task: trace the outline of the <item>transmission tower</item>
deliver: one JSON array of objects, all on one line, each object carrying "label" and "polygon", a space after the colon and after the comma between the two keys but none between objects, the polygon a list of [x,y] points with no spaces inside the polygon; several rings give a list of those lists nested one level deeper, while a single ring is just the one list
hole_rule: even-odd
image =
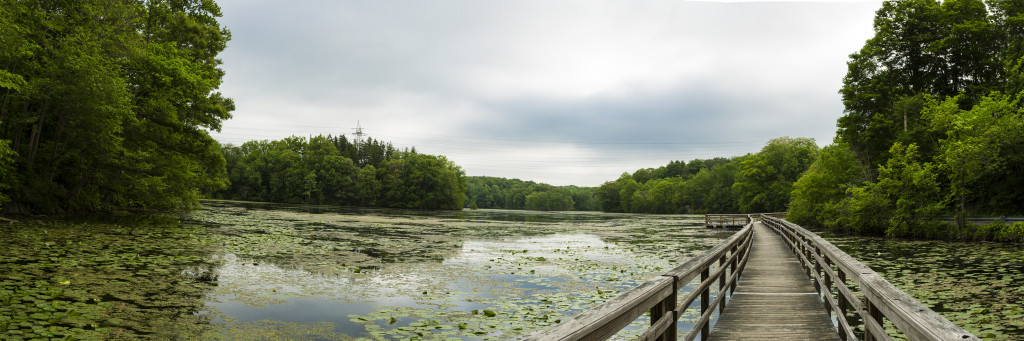
[{"label": "transmission tower", "polygon": [[364,135],[362,128],[359,121],[357,119],[357,127],[352,129],[356,130],[355,131],[355,140],[354,142],[357,147],[361,147],[362,143],[362,138]]}]

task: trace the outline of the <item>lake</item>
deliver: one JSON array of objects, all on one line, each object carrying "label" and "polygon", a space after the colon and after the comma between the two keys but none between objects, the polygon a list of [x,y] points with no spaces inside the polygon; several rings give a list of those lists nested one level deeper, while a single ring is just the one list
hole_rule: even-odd
[{"label": "lake", "polygon": [[[35,221],[0,226],[0,236],[7,243],[0,253],[0,334],[10,339],[73,336],[79,339],[268,339],[331,340],[378,339],[499,340],[519,338],[554,324],[609,299],[713,247],[734,231],[705,229],[702,216],[475,210],[430,212],[216,201],[206,201],[203,208],[175,221],[152,219],[95,222]],[[1024,286],[1024,254],[1019,245],[886,240],[877,238],[825,236],[913,296],[979,336],[989,339],[1024,338]],[[643,317],[618,335],[621,340],[639,333],[647,322]],[[692,308],[681,320],[680,329],[687,330],[696,318]]]},{"label": "lake", "polygon": [[[296,206],[273,204],[206,202],[206,209],[193,213],[185,223],[204,227],[208,231],[206,243],[220,247],[211,256],[216,262],[217,284],[207,296],[204,314],[227,335],[244,337],[271,333],[276,337],[307,337],[315,339],[344,339],[354,337],[397,339],[413,337],[432,339],[508,339],[527,335],[602,302],[649,279],[714,246],[732,232],[704,229],[702,216],[664,216],[596,213],[477,210],[436,212]],[[622,334],[639,333],[642,320]]]}]

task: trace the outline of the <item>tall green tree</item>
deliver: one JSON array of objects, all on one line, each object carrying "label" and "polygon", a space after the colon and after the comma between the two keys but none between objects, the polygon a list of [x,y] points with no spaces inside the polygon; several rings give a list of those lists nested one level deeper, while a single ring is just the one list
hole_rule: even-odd
[{"label": "tall green tree", "polygon": [[840,214],[840,203],[847,198],[848,190],[860,186],[865,182],[869,180],[867,167],[857,159],[856,155],[845,144],[834,144],[824,147],[821,151],[818,158],[802,176],[794,183],[788,211],[787,219],[799,224],[809,226],[823,226],[835,229],[840,227],[835,224],[835,217]]},{"label": "tall green tree", "polygon": [[1024,170],[1024,147],[1024,124],[1019,101],[995,92],[992,97],[984,97],[979,104],[969,110],[962,110],[956,105],[958,99],[953,97],[941,102],[936,101],[931,104],[925,114],[930,119],[932,130],[942,134],[937,159],[948,174],[950,191],[949,196],[955,207],[960,225],[964,225],[971,205],[977,211],[989,214],[997,214],[1021,208],[1006,205],[1024,202],[1024,196],[1017,186],[1024,184],[1020,171]]},{"label": "tall green tree", "polygon": [[605,212],[622,212],[621,197],[620,199],[621,184],[617,181],[608,181],[603,184],[594,192],[597,199],[600,209]]},{"label": "tall green tree", "polygon": [[10,148],[10,141],[4,140],[0,140],[0,175],[3,175],[0,178],[0,208],[2,208],[3,204],[10,200],[6,193],[14,186],[17,184],[17,177],[14,171],[14,166],[15,154]]},{"label": "tall green tree", "polygon": [[943,212],[944,205],[936,166],[928,162],[921,162],[916,145],[912,144],[905,146],[900,143],[895,143],[889,152],[894,156],[888,160],[886,165],[879,168],[879,177],[877,186],[890,202],[893,209],[889,221],[888,234],[897,234],[901,235],[912,234],[914,229],[920,225],[936,218]]},{"label": "tall green tree", "polygon": [[136,209],[186,209],[195,206],[202,190],[225,186],[224,160],[207,130],[218,130],[233,108],[232,102],[215,92],[223,76],[216,58],[231,35],[215,21],[221,12],[213,1],[159,1],[103,0],[61,1],[24,0],[4,2],[0,21],[3,43],[0,48],[0,82],[6,84],[0,103],[0,138],[11,140],[11,149],[17,152],[16,169],[21,182],[12,190],[12,211],[46,212]]},{"label": "tall green tree", "polygon": [[[838,121],[839,130],[837,134],[839,140],[851,146],[865,162],[873,166],[884,164],[891,144],[921,125],[920,111],[907,110],[899,103],[923,94],[941,98],[964,93],[959,104],[964,108],[969,108],[982,96],[997,88],[1005,77],[1001,50],[992,47],[1001,46],[1005,35],[989,14],[985,4],[979,0],[904,0],[884,2],[876,14],[874,24],[875,36],[868,40],[861,50],[851,55],[842,91],[845,113]],[[923,140],[903,139],[904,143],[925,144]]]},{"label": "tall green tree", "polygon": [[793,185],[818,157],[819,149],[813,139],[783,137],[770,140],[760,152],[745,159],[739,165],[739,177],[733,186],[738,199],[738,204],[740,212],[776,212],[783,211],[787,208]]}]

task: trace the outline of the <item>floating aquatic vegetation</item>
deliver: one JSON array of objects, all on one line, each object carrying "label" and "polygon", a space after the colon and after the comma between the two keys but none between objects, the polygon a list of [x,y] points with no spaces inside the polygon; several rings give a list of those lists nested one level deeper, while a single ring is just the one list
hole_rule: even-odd
[{"label": "floating aquatic vegetation", "polygon": [[[0,226],[0,236],[9,243],[0,254],[0,334],[12,339],[55,338],[98,339],[276,339],[344,340],[361,339],[506,339],[520,337],[554,324],[627,290],[718,243],[730,233],[703,229],[700,217],[583,213],[502,211],[440,212],[354,209],[208,201],[207,207],[182,218],[182,223],[169,222],[147,226],[107,223],[32,222]],[[620,334],[626,336],[640,334],[647,318],[641,318]]]},{"label": "floating aquatic vegetation", "polygon": [[[717,244],[731,233],[704,229],[700,217],[621,215],[590,213],[547,213],[481,210],[454,214],[447,212],[406,212],[389,210],[301,209],[287,206],[210,202],[207,209],[192,215],[190,224],[209,227],[208,244],[220,246],[219,286],[207,297],[214,323],[233,329],[268,320],[290,323],[330,323],[334,328],[332,336],[380,339],[506,339],[520,337],[557,323],[585,309],[605,301]],[[640,319],[621,335],[638,335],[647,319]]]},{"label": "floating aquatic vegetation", "polygon": [[839,237],[825,235],[827,239],[880,274],[896,286],[919,301],[982,339],[991,340],[1018,339],[1024,338],[1024,280],[1024,252],[1020,245],[977,242],[920,241],[863,237]]},{"label": "floating aquatic vegetation", "polygon": [[197,337],[207,332],[206,317],[193,313],[203,308],[203,298],[213,285],[215,279],[209,271],[213,266],[196,242],[199,229],[153,226],[138,229],[111,224],[52,221],[30,221],[0,226],[0,238],[6,242],[0,257],[0,333],[8,339],[60,338],[79,339],[190,337]]}]

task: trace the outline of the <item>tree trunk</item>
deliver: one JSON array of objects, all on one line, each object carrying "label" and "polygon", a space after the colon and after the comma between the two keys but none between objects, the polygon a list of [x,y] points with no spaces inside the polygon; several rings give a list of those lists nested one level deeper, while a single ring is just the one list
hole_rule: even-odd
[{"label": "tree trunk", "polygon": [[68,193],[68,195],[64,198],[63,205],[66,212],[71,212],[71,204],[77,197],[86,183],[88,178],[86,174],[82,174],[79,180],[75,185]]},{"label": "tree trunk", "polygon": [[43,128],[46,115],[46,110],[48,110],[49,104],[49,99],[40,109],[37,121],[32,131],[32,135],[30,137],[30,142],[28,156],[26,159],[28,172],[31,173],[34,166],[34,162],[39,146],[40,140],[42,140]]},{"label": "tree trunk", "polygon": [[[2,104],[0,104],[0,124],[2,124],[4,116],[5,116],[9,102],[10,97],[12,89],[8,88],[6,90]],[[12,74],[17,73],[17,63],[13,66],[8,68]],[[2,127],[0,127],[0,133],[2,133]]]},{"label": "tree trunk", "polygon": [[959,216],[957,220],[958,226],[962,228],[966,227],[966,220],[965,189],[965,180],[963,175],[961,175],[960,184],[961,189],[959,195]]}]

